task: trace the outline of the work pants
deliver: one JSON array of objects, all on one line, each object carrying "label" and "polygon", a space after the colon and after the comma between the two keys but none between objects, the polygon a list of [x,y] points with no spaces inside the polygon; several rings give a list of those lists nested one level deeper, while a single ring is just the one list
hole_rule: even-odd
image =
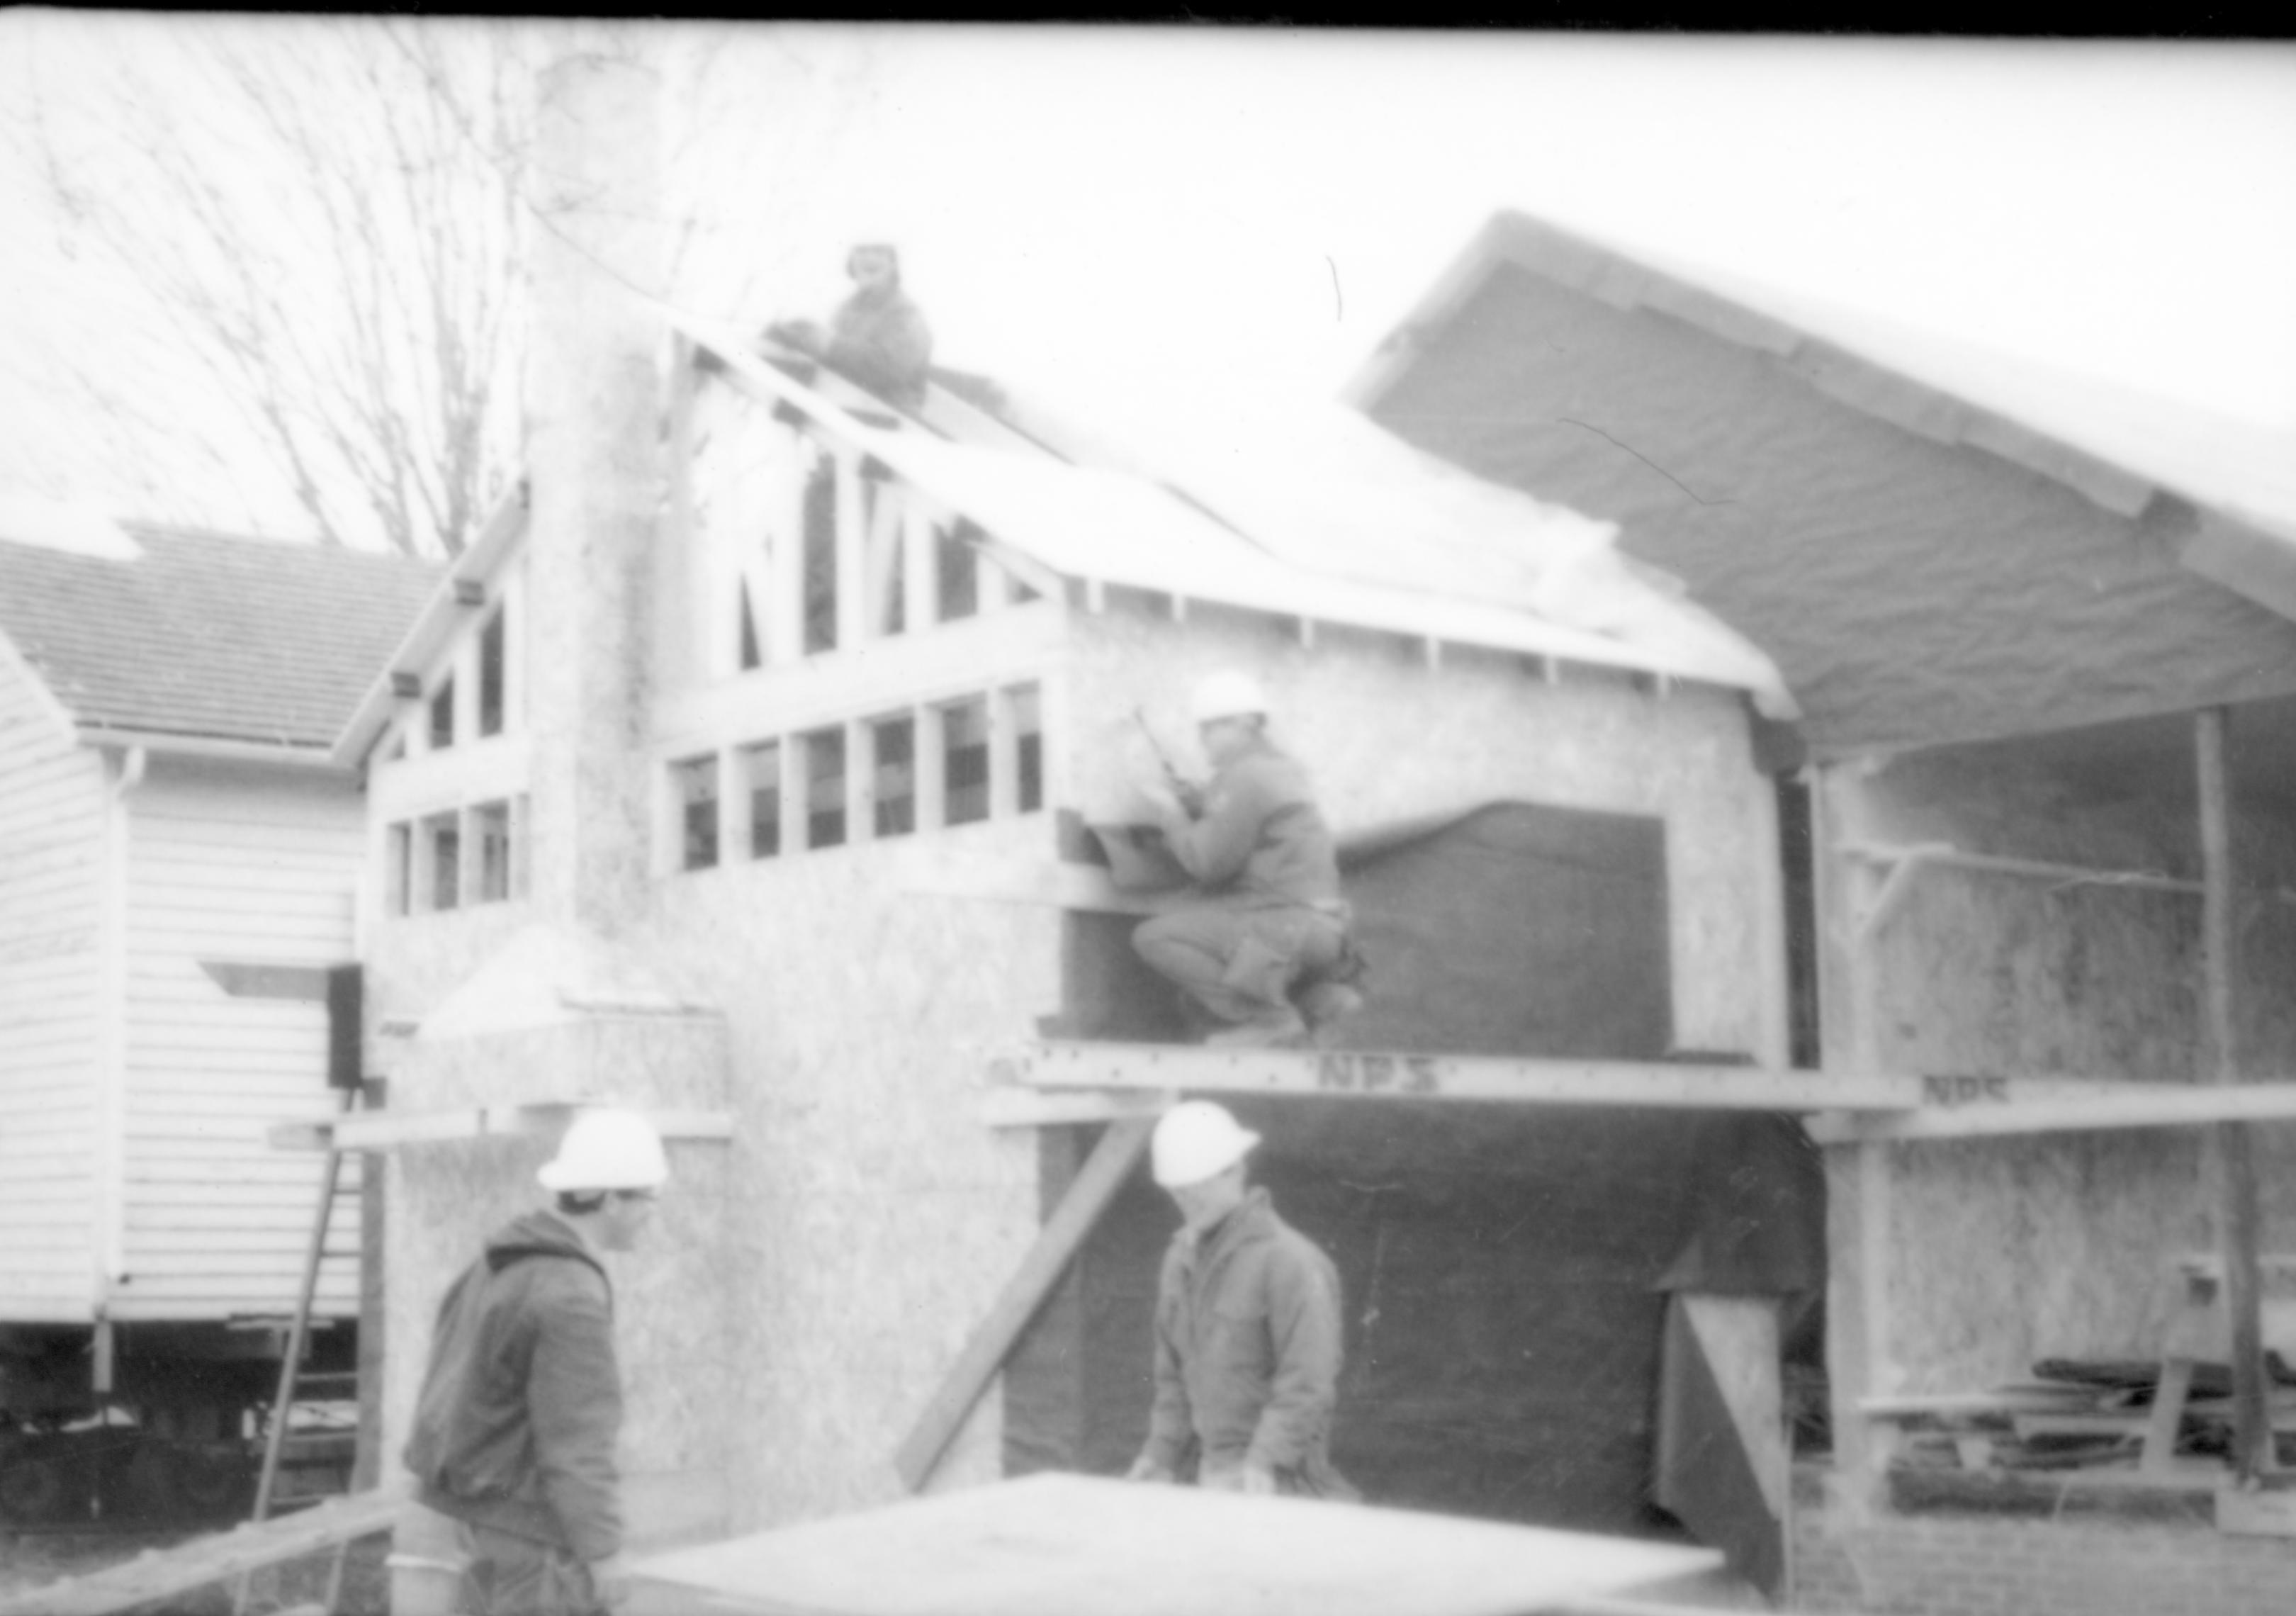
[{"label": "work pants", "polygon": [[563,1546],[488,1527],[458,1521],[457,1543],[464,1556],[460,1616],[606,1616],[607,1607],[599,1597],[587,1566]]},{"label": "work pants", "polygon": [[1218,1021],[1234,1024],[1275,1019],[1291,1013],[1290,991],[1294,984],[1332,970],[1343,955],[1347,930],[1341,915],[1303,906],[1262,907],[1209,907],[1180,910],[1150,918],[1133,931],[1133,947],[1143,961],[1184,990],[1193,1004]]}]

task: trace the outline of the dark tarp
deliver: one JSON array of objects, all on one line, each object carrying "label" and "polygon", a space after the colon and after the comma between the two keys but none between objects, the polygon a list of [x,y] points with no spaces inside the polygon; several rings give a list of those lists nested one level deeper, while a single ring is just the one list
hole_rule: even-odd
[{"label": "dark tarp", "polygon": [[[1349,1358],[1334,1436],[1334,1460],[1376,1502],[1595,1530],[1670,1531],[1651,1504],[1664,1295],[1655,1287],[1688,1243],[1710,1118],[1677,1112],[1237,1096],[1231,1109],[1265,1136],[1254,1169],[1286,1217],[1331,1252],[1345,1286]],[[1506,803],[1350,845],[1347,887],[1371,966],[1370,1001],[1348,1041],[1369,1048],[1648,1061],[1665,1057],[1672,1033],[1663,824],[1652,819]],[[1149,1397],[1149,1325],[1158,1260],[1176,1221],[1169,1202],[1141,1176],[1123,1191],[1005,1368],[1006,1468],[1120,1472],[1143,1440]],[[1145,1038],[1177,1036],[1168,991],[1130,957],[1128,917],[1078,915],[1072,926],[1068,1029],[1078,1036]],[[1050,1205],[1090,1142],[1082,1130],[1047,1130],[1045,1189]]]}]

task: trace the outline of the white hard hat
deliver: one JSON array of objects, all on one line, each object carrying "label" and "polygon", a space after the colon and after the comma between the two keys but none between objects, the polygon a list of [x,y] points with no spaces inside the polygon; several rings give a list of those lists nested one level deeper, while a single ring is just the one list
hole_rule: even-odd
[{"label": "white hard hat", "polygon": [[667,1159],[660,1136],[648,1119],[631,1110],[594,1107],[578,1112],[563,1136],[556,1155],[537,1171],[537,1181],[553,1191],[599,1191],[659,1187],[669,1177]]},{"label": "white hard hat", "polygon": [[1259,1136],[1241,1127],[1226,1109],[1209,1101],[1186,1101],[1174,1106],[1158,1122],[1152,1139],[1152,1173],[1156,1182],[1167,1189],[1200,1184],[1240,1161],[1259,1141]]},{"label": "white hard hat", "polygon": [[1194,688],[1191,704],[1193,721],[1200,725],[1218,719],[1252,714],[1265,714],[1268,710],[1267,699],[1258,681],[1248,673],[1231,669],[1216,672],[1204,677]]}]

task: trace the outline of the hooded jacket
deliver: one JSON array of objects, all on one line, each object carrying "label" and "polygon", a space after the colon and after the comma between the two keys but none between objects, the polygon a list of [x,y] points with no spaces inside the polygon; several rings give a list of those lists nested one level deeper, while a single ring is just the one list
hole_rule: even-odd
[{"label": "hooded jacket", "polygon": [[1254,1189],[1235,1210],[1200,1237],[1183,1227],[1168,1249],[1160,1279],[1155,1332],[1155,1394],[1145,1454],[1177,1473],[1193,1441],[1208,1467],[1253,1464],[1280,1475],[1290,1490],[1349,1497],[1356,1495],[1329,1463],[1328,1439],[1343,1355],[1341,1293],[1335,1267],[1323,1251],[1278,1217],[1264,1189]]},{"label": "hooded jacket", "polygon": [[420,1484],[419,1500],[442,1514],[560,1546],[587,1563],[619,1553],[623,1533],[615,1453],[623,1411],[613,1341],[611,1282],[574,1227],[552,1212],[537,1210],[511,1222],[487,1242],[480,1258],[457,1278],[442,1304],[404,1459]]}]

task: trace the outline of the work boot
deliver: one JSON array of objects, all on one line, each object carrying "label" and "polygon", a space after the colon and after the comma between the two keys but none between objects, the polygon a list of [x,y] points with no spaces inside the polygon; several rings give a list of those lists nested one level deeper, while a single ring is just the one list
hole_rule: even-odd
[{"label": "work boot", "polygon": [[1329,1047],[1341,1027],[1360,1011],[1365,1000],[1357,990],[1343,983],[1325,980],[1310,987],[1299,997],[1298,1004],[1316,1046]]},{"label": "work boot", "polygon": [[1279,1010],[1270,1010],[1251,1020],[1210,1034],[1204,1040],[1205,1046],[1232,1048],[1304,1047],[1308,1040],[1308,1028],[1300,1014],[1287,1005]]}]

